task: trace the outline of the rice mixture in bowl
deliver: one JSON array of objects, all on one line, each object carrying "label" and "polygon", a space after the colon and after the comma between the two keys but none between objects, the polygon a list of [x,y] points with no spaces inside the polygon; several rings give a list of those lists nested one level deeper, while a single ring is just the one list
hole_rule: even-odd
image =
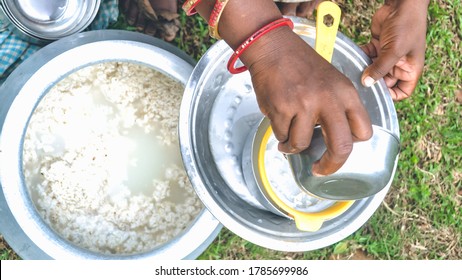
[{"label": "rice mixture in bowl", "polygon": [[184,230],[203,208],[190,183],[182,163],[177,134],[177,127],[182,94],[184,89],[181,83],[157,71],[145,66],[126,62],[105,62],[83,68],[66,77],[53,87],[39,104],[31,118],[24,141],[23,158],[24,175],[32,199],[42,218],[60,235],[74,244],[98,253],[111,254],[132,254],[146,252],[170,240]]}]

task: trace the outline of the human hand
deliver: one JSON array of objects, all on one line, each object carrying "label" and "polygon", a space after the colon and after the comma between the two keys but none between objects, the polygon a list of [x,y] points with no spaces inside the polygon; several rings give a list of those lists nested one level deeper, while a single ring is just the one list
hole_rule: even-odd
[{"label": "human hand", "polygon": [[372,128],[368,114],[363,105],[356,90],[351,81],[317,53],[297,35],[287,27],[281,27],[265,35],[243,54],[244,63],[248,66],[257,98],[258,104],[262,113],[270,119],[275,137],[280,142],[279,150],[286,153],[297,153],[307,148],[311,140],[314,126],[320,123],[328,150],[313,167],[313,174],[326,175],[334,172],[340,168],[346,160],[351,152],[354,141],[367,140],[372,136]]},{"label": "human hand", "polygon": [[371,41],[367,44],[361,47],[368,56],[372,58],[373,62],[364,72],[362,76],[362,83],[366,86],[370,86],[376,81],[383,78],[391,93],[393,100],[401,100],[409,97],[413,92],[423,71],[425,57],[426,39],[426,23],[427,11],[429,0],[388,0],[373,16],[371,29],[372,37]]},{"label": "human hand", "polygon": [[[354,141],[367,140],[372,136],[372,126],[367,112],[363,105],[355,88],[349,79],[323,58],[301,38],[287,26],[280,26],[256,40],[244,51],[240,53],[240,59],[249,70],[259,106],[262,113],[269,118],[275,136],[279,143],[279,150],[286,153],[297,153],[309,147],[315,125],[321,125],[327,150],[318,162],[313,165],[312,172],[319,175],[326,175],[337,171],[344,163],[351,152]],[[234,51],[262,26],[281,18],[281,13],[272,0],[236,1],[228,1],[220,20],[219,31],[221,36]],[[200,15],[209,20],[215,2],[211,0],[202,0],[196,8]]]}]

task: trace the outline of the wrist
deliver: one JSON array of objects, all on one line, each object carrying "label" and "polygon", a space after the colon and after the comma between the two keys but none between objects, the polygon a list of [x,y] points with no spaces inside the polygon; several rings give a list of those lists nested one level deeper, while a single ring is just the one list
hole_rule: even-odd
[{"label": "wrist", "polygon": [[269,23],[254,33],[241,44],[234,52],[231,56],[228,62],[227,66],[230,73],[235,74],[240,73],[247,70],[247,65],[236,68],[235,64],[240,57],[240,56],[244,54],[246,50],[267,34],[271,32],[276,29],[283,27],[288,27],[293,30],[294,25],[291,19],[285,18],[280,18],[276,20]]},{"label": "wrist", "polygon": [[266,70],[270,67],[277,64],[278,60],[283,58],[284,54],[289,53],[295,53],[298,51],[291,48],[296,46],[298,41],[301,40],[299,36],[294,33],[290,27],[286,26],[282,26],[266,34],[253,44],[241,55],[240,59],[244,65],[248,68],[250,72],[255,73]]},{"label": "wrist", "polygon": [[[263,0],[254,0],[250,1],[242,0],[233,0],[228,3],[222,13],[218,26],[218,32],[223,39],[227,42],[230,47],[234,50],[245,40],[255,32],[270,22],[282,17],[281,13],[273,1]],[[215,0],[202,0],[200,4],[195,8],[204,19],[208,21],[215,3]]]}]

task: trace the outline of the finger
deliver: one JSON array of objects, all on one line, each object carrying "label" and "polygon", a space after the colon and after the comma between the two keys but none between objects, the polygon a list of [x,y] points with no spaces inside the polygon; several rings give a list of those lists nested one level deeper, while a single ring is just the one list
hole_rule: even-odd
[{"label": "finger", "polygon": [[284,3],[280,5],[280,10],[283,15],[290,16],[296,16],[297,12],[297,9],[298,3]]},{"label": "finger", "polygon": [[393,86],[390,90],[390,94],[392,95],[392,99],[396,101],[402,100],[407,98],[411,96],[417,84],[417,82],[413,81],[398,81],[395,86]]},{"label": "finger", "polygon": [[137,31],[142,32],[144,31],[146,24],[146,18],[143,13],[140,13],[138,16],[137,20],[135,24]]},{"label": "finger", "polygon": [[329,116],[321,125],[325,142],[327,149],[321,158],[313,165],[312,172],[316,175],[327,175],[335,172],[344,164],[352,150],[353,144],[352,136],[346,115],[335,117]]},{"label": "finger", "polygon": [[382,49],[378,54],[377,58],[366,68],[362,75],[361,81],[364,86],[369,87],[373,85],[376,81],[382,78],[390,72],[395,64],[400,60],[400,57],[395,54],[392,50],[386,50]]},{"label": "finger", "polygon": [[384,77],[385,82],[387,86],[390,90],[393,100],[401,100],[410,97],[414,91],[418,83],[421,72],[410,69],[408,65],[400,61],[397,65],[393,67],[392,71]]},{"label": "finger", "polygon": [[398,81],[398,78],[390,74],[387,74],[384,78],[385,83],[388,88],[391,88],[395,86]]},{"label": "finger", "polygon": [[132,1],[127,1],[127,12],[126,14],[127,18],[127,22],[131,25],[135,25],[136,22],[139,14],[139,10],[137,5],[135,1],[135,3],[130,2]]},{"label": "finger", "polygon": [[313,118],[307,115],[297,116],[293,118],[291,123],[288,140],[284,142],[280,142],[278,146],[279,151],[286,153],[298,153],[308,148],[310,144],[313,133],[315,122]]},{"label": "finger", "polygon": [[145,28],[144,33],[148,35],[153,36],[155,35],[157,30],[156,25],[154,22],[150,21],[148,21]]},{"label": "finger", "polygon": [[353,141],[363,141],[367,140],[371,138],[373,133],[372,126],[367,110],[366,110],[359,100],[354,107],[346,112],[347,117],[349,126],[351,131]]},{"label": "finger", "polygon": [[293,116],[286,116],[282,114],[278,114],[277,117],[275,114],[269,113],[268,112],[267,116],[270,120],[271,125],[276,139],[280,142],[285,142],[288,140],[289,136],[289,130],[291,125],[292,117]]}]

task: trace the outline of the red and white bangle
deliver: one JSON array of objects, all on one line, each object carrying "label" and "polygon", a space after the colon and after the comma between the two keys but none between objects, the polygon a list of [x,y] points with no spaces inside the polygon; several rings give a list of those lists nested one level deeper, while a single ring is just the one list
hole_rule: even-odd
[{"label": "red and white bangle", "polygon": [[189,16],[193,15],[197,13],[196,9],[195,9],[197,5],[202,1],[200,0],[186,0],[182,6],[182,8],[185,12],[187,16]]},{"label": "red and white bangle", "polygon": [[288,26],[293,29],[294,25],[292,21],[288,18],[280,18],[264,26],[253,34],[242,43],[234,52],[231,56],[229,60],[227,65],[228,71],[232,74],[237,74],[245,71],[248,69],[244,66],[237,68],[235,68],[235,64],[244,51],[256,41],[264,35],[273,30],[279,27],[284,26]]},{"label": "red and white bangle", "polygon": [[221,38],[218,31],[218,24],[221,16],[226,5],[229,1],[230,0],[216,0],[216,1],[211,13],[208,24],[209,28],[209,35],[213,38],[217,39],[217,40],[221,39]]}]

